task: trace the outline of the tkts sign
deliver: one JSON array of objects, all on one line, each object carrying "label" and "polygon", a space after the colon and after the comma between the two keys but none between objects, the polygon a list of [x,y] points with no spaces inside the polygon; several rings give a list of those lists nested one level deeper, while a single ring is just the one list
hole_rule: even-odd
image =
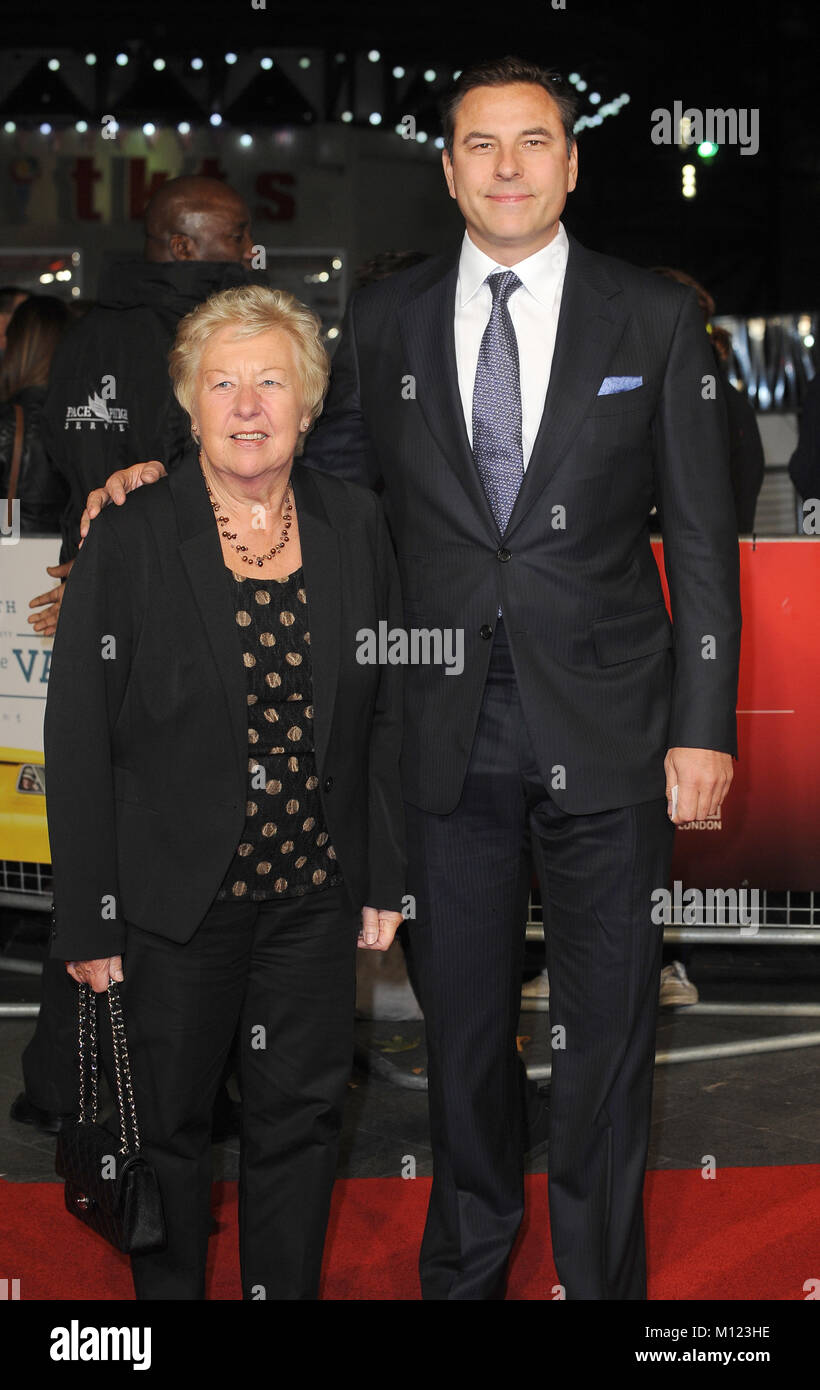
[{"label": "tkts sign", "polygon": [[223,179],[228,178],[247,201],[255,225],[295,221],[297,177],[293,171],[258,166],[261,158],[267,162],[269,155],[254,151],[228,174],[215,155],[171,148],[170,136],[161,143],[168,148],[152,151],[151,157],[114,153],[98,140],[94,154],[65,154],[56,145],[19,152],[7,160],[0,160],[0,223],[15,225],[71,224],[137,222],[142,218],[147,201],[165,181],[182,174],[196,174]]},{"label": "tkts sign", "polygon": [[116,381],[114,376],[108,375],[101,378],[101,391],[89,394],[86,404],[67,407],[64,429],[86,430],[95,431],[98,427],[106,431],[122,432],[128,428],[128,410],[111,403],[116,399]]},{"label": "tkts sign", "polygon": [[[111,159],[110,171],[112,204],[120,204],[129,220],[138,220],[142,218],[146,203],[162,184],[175,174],[169,169],[154,169],[149,172],[147,159],[139,157],[130,157],[126,159]],[[295,175],[286,171],[274,171],[263,169],[252,173],[252,193],[261,201],[254,203],[253,211],[256,221],[289,221],[294,218],[295,206],[291,190],[296,182]],[[100,221],[101,214],[95,203],[95,187],[103,176],[102,162],[92,157],[78,157],[70,161],[67,172],[74,187],[74,215],[78,221]],[[216,157],[205,157],[196,161],[193,167],[181,167],[179,173],[192,173],[223,179],[225,175]]]}]

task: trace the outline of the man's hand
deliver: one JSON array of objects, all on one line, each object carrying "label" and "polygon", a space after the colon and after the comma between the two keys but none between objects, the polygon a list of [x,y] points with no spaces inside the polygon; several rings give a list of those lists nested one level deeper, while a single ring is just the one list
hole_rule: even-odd
[{"label": "man's hand", "polygon": [[78,983],[89,983],[95,993],[102,993],[107,990],[110,978],[121,983],[124,977],[121,954],[113,957],[81,961],[66,961],[67,973]]},{"label": "man's hand", "polygon": [[359,933],[358,948],[386,951],[392,943],[397,929],[402,920],[402,913],[386,910],[378,910],[367,906],[362,909],[362,928]]},{"label": "man's hand", "polygon": [[[34,628],[35,632],[43,636],[51,636],[55,633],[66,584],[60,583],[54,588],[30,600],[29,607],[36,608],[48,605],[42,613],[31,614],[27,620]],[[75,561],[71,560],[59,565],[47,566],[47,573],[54,578],[67,577]]]},{"label": "man's hand", "polygon": [[[698,748],[675,747],[669,749],[665,759],[666,791],[669,818],[677,825],[686,824],[692,821],[718,817],[733,778],[732,756],[728,753]],[[677,811],[673,816],[671,793],[673,785],[678,785]]]},{"label": "man's hand", "polygon": [[145,484],[151,484],[166,476],[166,470],[163,464],[156,459],[142,463],[138,463],[114,473],[107,479],[104,487],[93,490],[88,496],[80,524],[81,544],[89,532],[91,522],[111,500],[118,505],[122,505],[125,501],[127,494]]}]

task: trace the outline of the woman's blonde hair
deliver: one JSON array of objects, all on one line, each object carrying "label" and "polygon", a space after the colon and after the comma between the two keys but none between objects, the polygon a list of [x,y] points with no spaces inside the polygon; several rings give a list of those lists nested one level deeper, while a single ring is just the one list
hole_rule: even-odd
[{"label": "woman's blonde hair", "polygon": [[[183,409],[192,418],[196,384],[202,352],[212,334],[225,327],[233,327],[237,338],[251,337],[272,330],[282,330],[290,336],[297,349],[297,366],[305,413],[310,416],[310,428],[321,412],[328,383],[330,365],[328,355],[321,339],[321,323],[316,314],[289,292],[269,289],[260,285],[247,285],[214,294],[181,320],[169,358],[169,371],[175,395]],[[307,429],[297,443],[296,454],[302,454]]]}]

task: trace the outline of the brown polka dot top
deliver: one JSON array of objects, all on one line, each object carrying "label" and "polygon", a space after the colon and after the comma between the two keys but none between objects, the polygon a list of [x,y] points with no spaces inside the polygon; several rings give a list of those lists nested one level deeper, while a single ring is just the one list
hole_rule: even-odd
[{"label": "brown polka dot top", "polygon": [[283,579],[263,579],[226,570],[233,597],[246,672],[248,712],[248,785],[245,829],[216,899],[263,899],[304,895],[343,882],[323,818],[313,740],[313,702],[308,608],[302,567]]}]

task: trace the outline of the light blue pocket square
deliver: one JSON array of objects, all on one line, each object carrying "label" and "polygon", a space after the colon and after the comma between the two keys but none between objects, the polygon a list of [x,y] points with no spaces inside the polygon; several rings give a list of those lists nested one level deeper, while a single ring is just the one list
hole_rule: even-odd
[{"label": "light blue pocket square", "polygon": [[634,390],[643,384],[643,376],[612,376],[604,379],[597,394],[601,396]]}]

